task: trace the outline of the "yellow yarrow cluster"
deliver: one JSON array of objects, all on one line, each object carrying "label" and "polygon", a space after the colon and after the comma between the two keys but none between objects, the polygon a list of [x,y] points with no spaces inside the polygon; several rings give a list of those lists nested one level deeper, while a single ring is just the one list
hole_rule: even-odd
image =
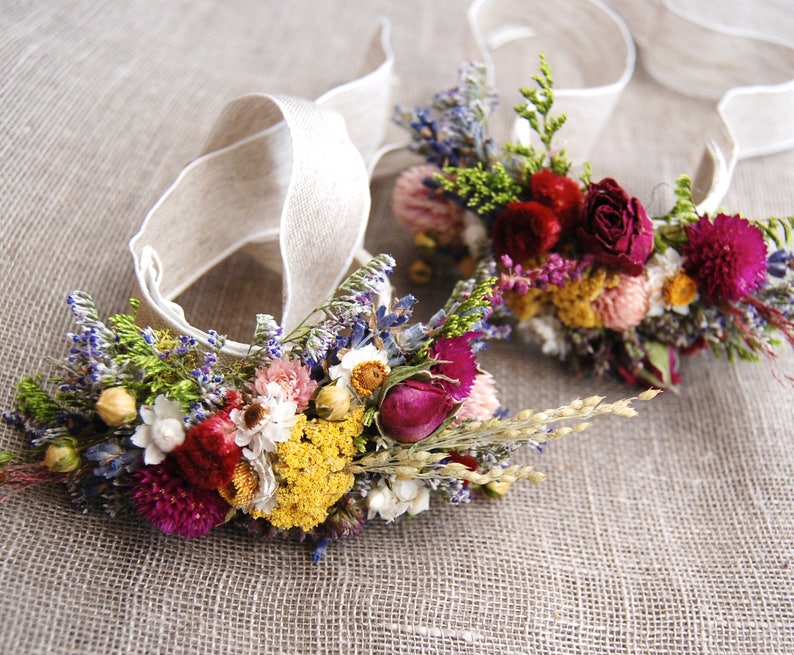
[{"label": "yellow yarrow cluster", "polygon": [[355,476],[343,470],[351,462],[356,450],[353,440],[363,431],[363,407],[357,407],[342,421],[328,421],[319,418],[308,420],[304,414],[300,416],[287,441],[278,445],[278,456],[274,468],[281,482],[276,495],[277,505],[267,517],[270,523],[280,529],[298,528],[307,531],[321,523],[326,519],[329,508],[339,500],[353,485]]},{"label": "yellow yarrow cluster", "polygon": [[579,328],[594,328],[603,326],[603,320],[594,309],[593,302],[605,288],[616,283],[616,276],[609,276],[604,269],[598,269],[577,281],[569,282],[562,287],[550,287],[551,292],[550,297],[557,310],[557,316],[562,323],[570,327]]},{"label": "yellow yarrow cluster", "polygon": [[538,314],[548,298],[549,292],[535,288],[530,288],[525,294],[511,293],[505,294],[505,302],[518,321],[526,321],[532,318]]}]

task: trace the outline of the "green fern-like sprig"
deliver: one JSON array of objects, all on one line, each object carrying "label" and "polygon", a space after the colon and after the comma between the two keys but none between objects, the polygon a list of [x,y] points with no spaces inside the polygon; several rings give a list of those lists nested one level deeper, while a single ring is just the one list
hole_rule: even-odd
[{"label": "green fern-like sprig", "polygon": [[517,199],[523,189],[521,184],[513,178],[502,163],[497,163],[487,170],[483,167],[482,163],[478,163],[474,168],[448,167],[443,170],[449,177],[438,174],[434,178],[445,191],[459,197],[467,207],[480,214],[487,214]]},{"label": "green fern-like sprig", "polygon": [[542,52],[540,58],[539,72],[531,77],[537,83],[537,88],[522,87],[518,89],[527,102],[516,105],[514,109],[519,116],[527,121],[531,130],[537,134],[546,152],[539,152],[535,149],[531,149],[527,154],[530,162],[529,166],[538,168],[538,162],[542,166],[547,155],[549,159],[549,169],[560,175],[565,175],[571,167],[571,162],[564,150],[553,153],[552,144],[555,135],[563,126],[567,119],[567,114],[560,114],[556,115],[551,113],[554,102],[554,82],[550,67],[545,56]]},{"label": "green fern-like sprig", "polygon": [[792,242],[792,238],[794,235],[794,216],[789,216],[785,217],[770,217],[762,219],[751,219],[750,222],[762,232],[766,240],[774,244],[776,248],[781,248]]}]

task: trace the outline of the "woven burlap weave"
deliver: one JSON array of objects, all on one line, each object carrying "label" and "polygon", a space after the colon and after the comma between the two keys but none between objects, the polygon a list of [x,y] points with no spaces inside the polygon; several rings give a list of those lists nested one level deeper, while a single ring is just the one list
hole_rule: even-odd
[{"label": "woven burlap weave", "polygon": [[[794,653],[794,427],[791,380],[794,357],[786,346],[777,360],[732,365],[701,354],[685,360],[683,392],[644,404],[636,420],[605,420],[592,430],[552,445],[537,463],[550,477],[542,486],[517,485],[506,498],[457,507],[434,505],[432,511],[394,525],[371,524],[363,537],[331,546],[322,564],[312,565],[305,546],[289,542],[260,542],[229,528],[193,542],[160,534],[142,522],[74,513],[62,489],[38,488],[15,495],[0,507],[0,654],[229,653],[457,654],[582,653]],[[398,98],[409,106],[450,85],[464,53],[466,1],[398,2],[74,2],[8,3],[0,12],[0,219],[2,227],[0,318],[0,406],[12,406],[15,381],[64,353],[70,321],[64,298],[75,287],[91,292],[105,315],[123,310],[134,281],[127,241],[182,168],[199,154],[222,107],[241,94],[261,91],[314,98],[355,75],[379,15],[391,18]],[[695,171],[716,103],[677,94],[650,79],[640,64],[590,158],[596,176],[614,176],[655,211],[666,208],[676,174]],[[242,251],[191,287],[179,299],[194,325],[247,340],[257,311],[278,311],[280,279]],[[547,407],[596,392],[615,400],[628,391],[615,381],[573,377],[557,362],[516,341],[492,345],[482,362],[496,376],[505,407]],[[752,217],[794,211],[794,152],[742,161],[723,204]],[[421,296],[420,313],[436,308],[453,280],[443,277],[428,291],[410,287],[406,272],[414,253],[410,237],[392,220],[388,200],[394,176],[384,175],[372,184],[372,212],[365,245],[370,252],[390,251],[398,260],[395,287]],[[3,427],[0,446],[13,449],[20,436]]]}]

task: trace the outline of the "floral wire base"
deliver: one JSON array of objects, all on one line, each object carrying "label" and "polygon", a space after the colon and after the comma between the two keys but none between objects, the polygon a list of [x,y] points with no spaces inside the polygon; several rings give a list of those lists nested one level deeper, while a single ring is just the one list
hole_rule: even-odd
[{"label": "floral wire base", "polygon": [[434,255],[438,253],[453,257],[466,275],[477,260],[498,267],[510,318],[520,334],[541,345],[543,353],[565,359],[577,370],[589,366],[599,375],[612,371],[629,381],[675,389],[680,380],[679,357],[706,348],[730,358],[756,360],[759,354],[772,355],[781,337],[794,345],[794,279],[792,249],[786,249],[794,229],[794,216],[752,221],[735,214],[700,215],[693,201],[689,178],[678,178],[675,205],[663,216],[649,218],[642,204],[610,177],[594,183],[589,166],[585,164],[580,183],[570,177],[571,161],[551,144],[566,116],[553,116],[553,82],[547,61],[541,56],[540,73],[533,77],[538,88],[520,90],[526,102],[514,108],[539,138],[542,148],[509,142],[500,151],[488,133],[488,118],[496,104],[496,95],[485,85],[483,67],[469,64],[460,70],[458,87],[435,95],[429,107],[408,111],[397,107],[396,122],[411,133],[411,148],[428,162],[404,171],[396,182],[392,203],[396,217],[413,232],[422,257],[411,267],[415,282],[430,280]]},{"label": "floral wire base", "polygon": [[314,558],[319,560],[330,540],[360,534],[368,519],[392,520],[427,510],[431,493],[455,504],[468,502],[477,488],[498,498],[518,479],[539,482],[545,477],[533,467],[510,463],[518,447],[541,448],[544,443],[587,428],[587,420],[600,415],[634,416],[629,399],[607,404],[599,396],[571,402],[568,406],[542,412],[525,410],[510,418],[500,418],[493,376],[478,367],[477,354],[487,337],[500,334],[487,322],[500,299],[495,278],[484,275],[459,283],[445,307],[426,323],[409,323],[414,297],[399,298],[388,307],[377,305],[377,295],[394,263],[388,255],[380,255],[345,281],[334,296],[287,336],[271,316],[259,315],[252,345],[246,358],[227,362],[221,355],[224,339],[212,332],[209,350],[192,338],[136,326],[135,311],[101,321],[89,296],[75,291],[68,300],[78,328],[69,335],[70,351],[53,378],[27,377],[19,383],[15,411],[4,414],[6,421],[26,434],[27,446],[20,453],[0,452],[0,483],[7,493],[45,480],[64,482],[78,510],[100,509],[115,517],[137,514],[163,532],[197,538],[223,523],[236,522],[254,533],[296,535],[315,544]]}]

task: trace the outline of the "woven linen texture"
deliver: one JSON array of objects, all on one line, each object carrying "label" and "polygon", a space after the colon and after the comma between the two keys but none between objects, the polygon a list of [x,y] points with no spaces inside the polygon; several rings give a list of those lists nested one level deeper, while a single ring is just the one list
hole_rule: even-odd
[{"label": "woven linen texture", "polygon": [[[442,507],[395,525],[371,524],[362,538],[333,545],[320,565],[312,565],[306,547],[292,542],[260,542],[230,529],[193,542],[160,534],[142,522],[73,513],[62,489],[30,489],[0,505],[0,654],[189,653],[501,654],[546,653],[794,653],[794,455],[790,348],[775,361],[732,365],[700,354],[684,361],[684,394],[663,396],[641,407],[640,418],[610,421],[549,447],[538,463],[550,476],[539,488],[525,483],[501,500]],[[75,287],[91,292],[105,315],[124,310],[134,280],[127,243],[152,205],[200,150],[223,106],[241,94],[261,91],[313,98],[354,76],[379,15],[390,16],[398,79],[396,99],[411,106],[450,84],[464,55],[466,1],[392,2],[83,2],[64,0],[57,3],[16,3],[0,11],[1,146],[0,355],[0,402],[9,408],[16,379],[62,355],[70,322],[64,298]],[[590,158],[596,177],[613,176],[656,212],[667,206],[676,174],[695,171],[715,103],[677,94],[651,80],[640,65]],[[282,282],[250,253],[241,251],[200,280],[178,298],[194,325],[246,341],[258,311],[278,312]],[[515,341],[492,345],[482,364],[495,375],[506,408],[547,407],[597,392],[613,400],[628,392],[615,381],[573,377],[554,361]],[[741,162],[725,205],[751,217],[792,212],[794,152]],[[370,252],[390,251],[397,259],[396,292],[420,295],[420,316],[436,308],[454,280],[444,276],[429,290],[411,288],[406,272],[414,251],[409,235],[393,222],[388,205],[393,176],[383,175],[372,184],[373,208],[365,245]],[[12,449],[20,437],[3,427],[0,446]],[[316,243],[317,262],[333,243]]]}]

